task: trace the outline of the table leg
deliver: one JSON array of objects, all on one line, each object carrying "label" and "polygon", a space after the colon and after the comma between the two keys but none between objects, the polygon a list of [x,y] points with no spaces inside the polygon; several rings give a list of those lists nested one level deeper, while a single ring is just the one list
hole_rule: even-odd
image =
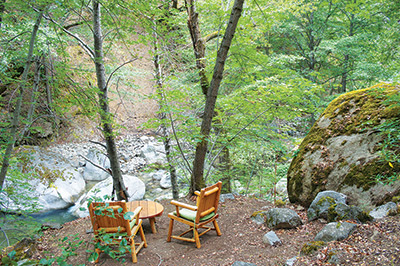
[{"label": "table leg", "polygon": [[151,218],[149,218],[151,229],[152,233],[155,233],[153,234],[157,233],[156,227],[155,224],[155,218],[153,217]]}]

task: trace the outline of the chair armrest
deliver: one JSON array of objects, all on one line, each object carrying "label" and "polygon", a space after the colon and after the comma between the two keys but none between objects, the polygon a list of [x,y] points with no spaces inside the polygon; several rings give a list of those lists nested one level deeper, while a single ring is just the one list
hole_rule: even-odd
[{"label": "chair armrest", "polygon": [[173,201],[172,199],[171,204],[176,206],[176,212],[177,216],[180,216],[179,209],[179,207],[187,209],[194,211],[197,211],[197,206],[193,206],[188,204],[179,202],[174,200]]},{"label": "chair armrest", "polygon": [[141,211],[143,208],[142,206],[138,206],[133,212],[133,215],[131,216],[129,221],[133,221],[131,220],[136,219],[138,222],[139,218],[139,215]]},{"label": "chair armrest", "polygon": [[200,195],[200,192],[198,191],[194,191],[194,194],[198,196]]},{"label": "chair armrest", "polygon": [[185,208],[190,210],[197,211],[197,206],[190,205],[185,203],[178,202],[178,201],[173,200],[172,199],[171,204],[176,206],[179,207]]}]

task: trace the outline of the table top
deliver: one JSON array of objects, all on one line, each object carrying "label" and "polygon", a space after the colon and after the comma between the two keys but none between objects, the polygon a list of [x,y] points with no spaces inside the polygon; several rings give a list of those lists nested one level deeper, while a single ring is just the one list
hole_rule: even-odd
[{"label": "table top", "polygon": [[163,213],[164,207],[159,203],[152,201],[148,201],[145,200],[141,201],[133,201],[127,202],[127,207],[128,211],[134,211],[139,205],[143,208],[139,216],[140,219],[152,218],[158,216],[159,216]]}]

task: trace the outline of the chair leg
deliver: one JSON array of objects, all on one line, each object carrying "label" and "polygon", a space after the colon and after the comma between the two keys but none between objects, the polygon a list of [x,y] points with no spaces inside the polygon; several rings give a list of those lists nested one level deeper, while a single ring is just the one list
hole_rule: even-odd
[{"label": "chair leg", "polygon": [[96,247],[95,251],[97,254],[97,260],[96,258],[95,263],[98,263],[99,261],[101,250],[97,248]]},{"label": "chair leg", "polygon": [[132,237],[130,242],[131,244],[130,243],[131,249],[132,261],[133,263],[137,263],[137,258],[135,246],[134,237]]},{"label": "chair leg", "polygon": [[221,236],[222,235],[220,229],[216,220],[214,220],[213,223],[218,236]]},{"label": "chair leg", "polygon": [[174,220],[172,219],[170,219],[169,228],[168,233],[167,242],[170,242],[171,241],[171,237],[173,228]]},{"label": "chair leg", "polygon": [[141,238],[144,243],[144,245],[143,245],[146,249],[147,247],[147,243],[144,232],[142,226],[140,226],[139,230]]},{"label": "chair leg", "polygon": [[196,247],[199,248],[201,248],[200,240],[199,238],[199,234],[196,228],[194,226],[193,230],[194,238],[196,243]]}]

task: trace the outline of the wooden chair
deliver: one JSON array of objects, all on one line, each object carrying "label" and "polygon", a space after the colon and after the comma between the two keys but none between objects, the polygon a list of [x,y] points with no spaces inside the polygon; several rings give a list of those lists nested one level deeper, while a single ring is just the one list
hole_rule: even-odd
[{"label": "wooden chair", "polygon": [[[196,207],[191,205],[172,200],[171,203],[176,206],[176,211],[168,214],[170,221],[167,242],[170,242],[172,238],[185,241],[195,242],[197,249],[201,247],[200,241],[199,237],[211,230],[216,230],[217,235],[220,236],[221,234],[219,227],[216,220],[219,215],[217,213],[222,182],[219,182],[207,188],[202,188],[200,192],[196,191],[197,199]],[[175,220],[181,222],[190,226],[190,229],[177,236],[172,236],[173,225]],[[192,238],[184,237],[182,236],[192,231],[194,236]],[[212,222],[215,228],[204,226]],[[202,228],[206,230],[199,234],[198,229]]]},{"label": "wooden chair", "polygon": [[[142,247],[147,247],[147,244],[142,226],[142,221],[139,217],[139,214],[143,207],[137,207],[133,213],[133,216],[129,217],[125,217],[127,213],[127,209],[126,202],[110,202],[106,203],[102,202],[92,202],[89,207],[89,211],[95,237],[95,243],[98,243],[103,246],[118,246],[123,239],[126,239],[131,251],[132,259],[133,264],[137,262],[137,254]],[[138,243],[135,243],[134,238],[139,230],[142,242]],[[99,261],[99,256],[102,251],[100,248],[95,248],[95,251],[98,255],[96,263]]]}]

